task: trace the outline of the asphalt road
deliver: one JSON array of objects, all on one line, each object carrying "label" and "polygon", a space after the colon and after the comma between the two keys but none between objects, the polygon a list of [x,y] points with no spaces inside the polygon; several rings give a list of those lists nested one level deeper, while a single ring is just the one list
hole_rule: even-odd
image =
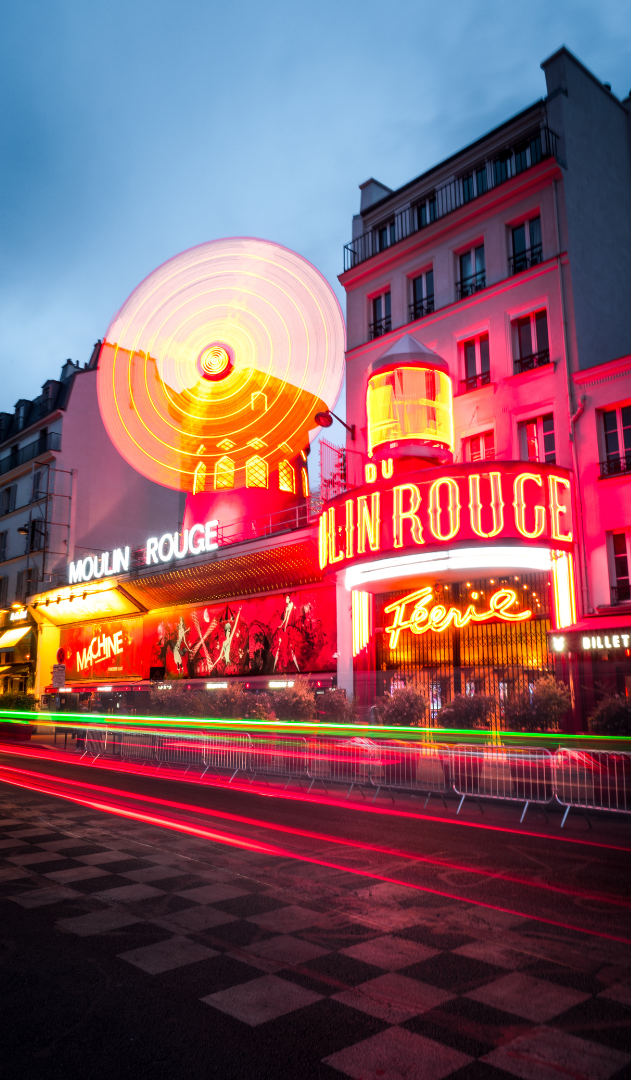
[{"label": "asphalt road", "polygon": [[631,823],[623,818],[571,815],[562,833],[559,816],[530,811],[520,826],[518,808],[467,803],[458,819],[453,804],[379,797],[378,803],[273,787],[233,786],[144,772],[138,775],[14,750],[0,755],[0,902],[2,913],[2,1066],[6,1077],[230,1077],[495,1078],[514,1076],[571,1080],[631,1077]]}]

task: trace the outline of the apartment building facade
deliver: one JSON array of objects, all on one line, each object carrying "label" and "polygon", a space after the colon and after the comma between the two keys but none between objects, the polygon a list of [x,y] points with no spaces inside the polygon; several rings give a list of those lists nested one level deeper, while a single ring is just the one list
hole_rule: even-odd
[{"label": "apartment building facade", "polygon": [[126,463],[112,444],[102,422],[97,400],[96,375],[100,341],[84,367],[67,360],[58,380],[48,380],[35,400],[19,399],[13,413],[0,413],[0,690],[6,692],[25,690],[34,686],[37,657],[37,625],[27,607],[27,597],[67,581],[70,562],[108,548],[138,545],[164,524],[183,520],[184,503],[178,494],[149,482]]},{"label": "apartment building facade", "polygon": [[[357,436],[348,440],[343,475],[375,479],[406,474],[406,499],[425,499],[431,468],[452,471],[438,480],[436,513],[471,510],[475,490],[494,501],[494,517],[471,535],[486,557],[443,575],[437,568],[402,577],[382,570],[381,584],[368,585],[371,549],[364,538],[363,575],[350,565],[360,554],[347,539],[346,557],[325,530],[338,518],[351,485],[339,487],[337,515],[324,524],[324,563],[351,595],[355,620],[363,618],[363,629],[345,651],[356,656],[340,680],[366,700],[411,680],[423,686],[434,715],[454,693],[492,692],[500,700],[531,687],[539,674],[553,670],[570,681],[576,716],[588,714],[599,691],[631,692],[629,566],[631,562],[631,321],[628,316],[631,275],[631,100],[620,101],[564,47],[542,64],[548,93],[540,101],[399,190],[372,179],[360,185],[361,202],[340,279],[347,293],[347,419]],[[512,500],[517,516],[518,491],[541,491],[547,483],[567,486],[566,528],[555,530],[553,505],[537,504],[542,523],[550,515],[552,570],[562,536],[573,582],[564,579],[565,601],[544,554],[540,569],[533,571],[533,545],[538,526],[530,517],[508,542],[514,553],[502,563],[495,510],[506,519]],[[395,602],[426,587],[447,611],[478,612],[499,586],[517,591],[514,610],[531,611],[518,630],[491,617],[486,628],[457,629],[458,617],[439,635],[418,619],[413,631],[387,636],[388,618],[411,620]],[[453,437],[439,442],[435,406],[423,439],[414,438],[416,400],[405,391],[405,371],[426,364],[434,381],[446,372],[452,393]],[[395,530],[395,553],[438,550],[448,530],[421,533],[421,510],[395,500],[393,512],[412,522],[412,536]],[[473,478],[449,506],[439,500],[458,477]],[[366,527],[373,525],[366,502],[347,513],[365,514]],[[349,517],[348,526],[359,541],[359,518]],[[465,541],[450,539],[453,554]],[[382,521],[387,492],[381,492]]]}]

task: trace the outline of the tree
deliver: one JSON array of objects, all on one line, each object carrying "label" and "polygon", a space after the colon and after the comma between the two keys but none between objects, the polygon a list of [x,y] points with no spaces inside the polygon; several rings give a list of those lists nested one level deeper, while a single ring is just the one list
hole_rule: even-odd
[{"label": "tree", "polygon": [[484,729],[490,727],[490,718],[496,709],[497,703],[494,697],[481,694],[467,695],[458,694],[454,696],[450,703],[441,709],[438,718],[440,723],[445,727],[463,729]]},{"label": "tree", "polygon": [[376,702],[376,709],[379,722],[384,725],[401,726],[420,726],[427,707],[427,701],[415,685],[409,685],[402,689],[396,690],[390,695],[386,695]]},{"label": "tree", "polygon": [[631,700],[624,695],[608,695],[601,700],[591,714],[588,722],[590,732],[598,735],[625,736],[631,736]]},{"label": "tree", "polygon": [[566,685],[549,674],[541,677],[535,682],[532,692],[524,691],[511,701],[506,702],[505,713],[508,730],[535,732],[558,731],[562,720],[570,705],[570,692]]}]

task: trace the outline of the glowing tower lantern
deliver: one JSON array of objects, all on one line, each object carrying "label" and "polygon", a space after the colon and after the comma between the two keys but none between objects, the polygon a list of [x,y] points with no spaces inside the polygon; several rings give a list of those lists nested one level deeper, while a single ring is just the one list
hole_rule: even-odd
[{"label": "glowing tower lantern", "polygon": [[393,457],[411,457],[423,459],[430,465],[451,463],[454,443],[452,389],[447,362],[407,333],[370,367],[367,392],[368,448],[369,456],[379,459]]},{"label": "glowing tower lantern", "polygon": [[320,273],[301,256],[274,243],[250,238],[233,238],[208,242],[179,254],[156,269],[132,293],[109,325],[99,358],[98,387],[100,410],[109,435],[123,457],[138,471],[163,486],[186,491],[192,497],[222,495],[240,488],[255,503],[257,489],[286,501],[294,496],[308,444],[319,430],[314,421],[314,413],[334,407],[341,386],[344,363],[344,321],[334,292]]}]

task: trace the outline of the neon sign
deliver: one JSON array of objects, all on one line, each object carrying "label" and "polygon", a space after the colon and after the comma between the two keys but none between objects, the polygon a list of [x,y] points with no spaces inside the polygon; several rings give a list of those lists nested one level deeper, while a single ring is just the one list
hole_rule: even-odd
[{"label": "neon sign", "polygon": [[[421,635],[429,631],[442,632],[453,624],[454,628],[463,628],[472,622],[479,623],[495,618],[509,622],[522,622],[532,617],[532,610],[512,612],[508,610],[516,603],[517,595],[514,590],[507,588],[499,589],[491,595],[488,611],[477,612],[473,604],[469,604],[464,612],[453,606],[448,609],[442,604],[428,606],[433,596],[433,587],[425,587],[409,594],[384,608],[385,613],[394,613],[393,621],[384,631],[390,634],[389,646],[392,650],[396,649],[402,630],[409,630],[416,635]],[[409,615],[407,610],[412,603],[414,605]]]},{"label": "neon sign", "polygon": [[319,520],[319,556],[321,568],[341,569],[374,553],[386,555],[449,544],[477,543],[481,540],[537,541],[551,549],[571,552],[573,541],[570,475],[565,470],[543,465],[495,462],[492,471],[482,471],[479,464],[462,465],[400,473],[391,479],[377,478],[376,467],[365,474],[373,479],[362,487],[331,500]]},{"label": "neon sign", "polygon": [[[212,520],[202,524],[196,524],[182,532],[168,532],[159,537],[148,538],[146,545],[145,565],[164,563],[189,556],[197,556],[218,548],[218,520]],[[69,564],[69,584],[75,584],[127,572],[130,567],[130,547],[126,546],[98,556],[87,556],[83,559]]]}]

